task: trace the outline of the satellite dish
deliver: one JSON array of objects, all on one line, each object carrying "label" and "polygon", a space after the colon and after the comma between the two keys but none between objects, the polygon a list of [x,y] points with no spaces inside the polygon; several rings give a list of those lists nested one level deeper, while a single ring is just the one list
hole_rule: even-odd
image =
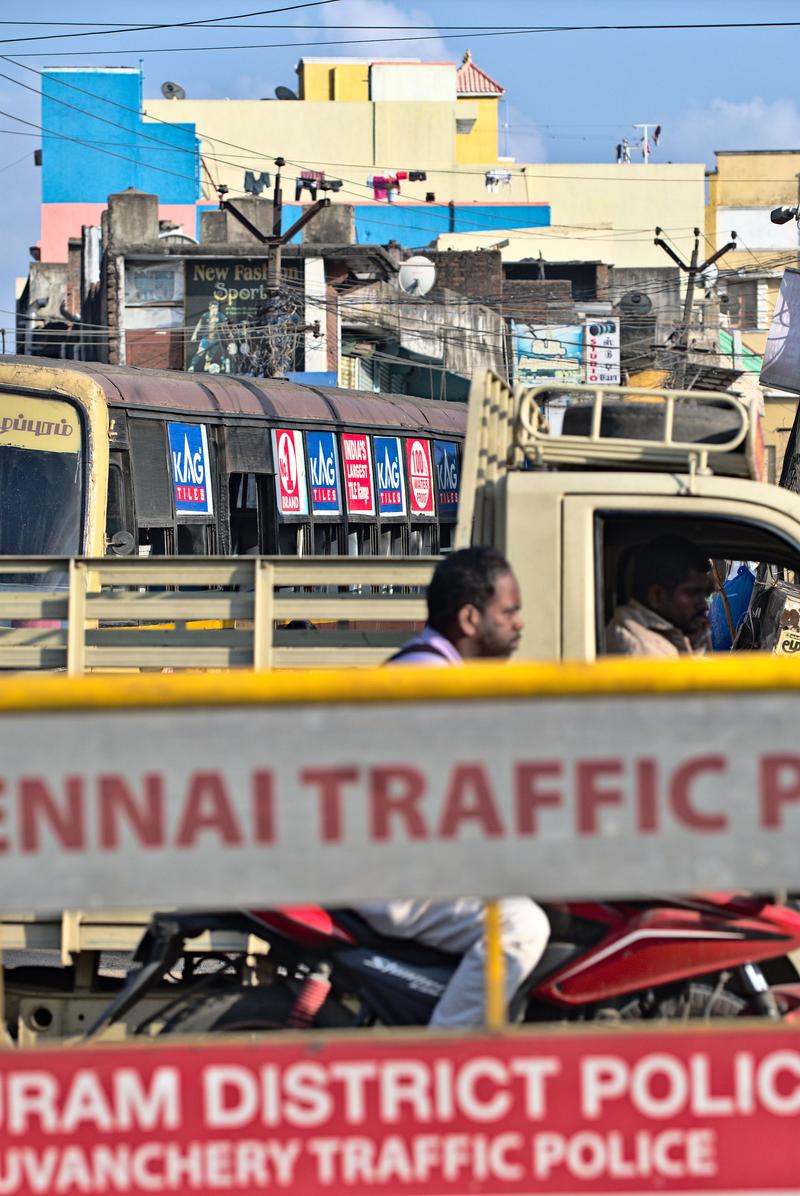
[{"label": "satellite dish", "polygon": [[652,302],[649,296],[643,292],[639,291],[632,291],[626,293],[621,299],[619,305],[621,313],[626,316],[643,316],[648,314],[652,308]]},{"label": "satellite dish", "polygon": [[436,279],[436,269],[434,263],[422,255],[414,255],[405,261],[400,268],[398,275],[399,286],[404,293],[416,296],[425,296],[432,288]]},{"label": "satellite dish", "polygon": [[291,88],[281,85],[280,85],[275,88],[275,95],[277,99],[287,101],[293,101],[299,98]]},{"label": "satellite dish", "polygon": [[161,86],[162,95],[167,99],[171,99],[182,100],[186,98],[186,94],[184,88],[176,82],[170,81],[165,81]]}]

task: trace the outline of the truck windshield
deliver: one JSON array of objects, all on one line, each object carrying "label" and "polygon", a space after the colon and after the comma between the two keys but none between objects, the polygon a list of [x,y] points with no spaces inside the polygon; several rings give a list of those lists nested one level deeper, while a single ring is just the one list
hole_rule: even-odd
[{"label": "truck windshield", "polygon": [[68,402],[0,392],[0,555],[75,555],[81,551],[81,516],[83,503],[84,467],[83,436],[78,412]]}]

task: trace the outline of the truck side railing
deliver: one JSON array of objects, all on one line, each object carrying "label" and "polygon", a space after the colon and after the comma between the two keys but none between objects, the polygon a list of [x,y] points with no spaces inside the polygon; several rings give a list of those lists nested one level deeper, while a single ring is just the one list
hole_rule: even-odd
[{"label": "truck side railing", "polygon": [[426,618],[424,591],[436,562],[436,558],[314,558],[238,557],[90,558],[0,557],[0,670],[66,670],[71,676],[98,670],[348,667],[380,664]]},{"label": "truck side railing", "polygon": [[[496,516],[498,490],[507,473],[525,468],[668,470],[691,475],[710,473],[764,479],[764,450],[759,417],[752,404],[727,393],[547,382],[534,387],[512,386],[489,370],[474,377],[471,385],[455,546],[464,547],[472,543],[499,543]],[[645,437],[627,434],[618,427],[611,433],[606,430],[605,417],[610,404],[652,405],[652,434]],[[695,412],[705,409],[721,416],[724,425],[710,437],[701,431],[697,439],[685,439],[676,431],[687,426],[681,419],[688,408]],[[588,410],[587,431],[562,433],[552,417],[555,408],[561,412],[574,405]]]}]

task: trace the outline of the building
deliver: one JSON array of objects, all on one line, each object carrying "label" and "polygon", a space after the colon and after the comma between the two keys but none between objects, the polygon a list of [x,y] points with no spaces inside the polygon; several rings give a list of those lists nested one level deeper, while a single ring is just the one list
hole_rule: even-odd
[{"label": "building", "polygon": [[[505,373],[505,325],[501,315],[488,305],[467,302],[441,286],[422,298],[402,293],[398,284],[401,249],[353,243],[354,212],[344,205],[322,210],[304,229],[304,241],[281,248],[279,288],[270,283],[271,249],[228,211],[213,210],[202,214],[199,243],[161,221],[159,196],[131,189],[110,196],[98,226],[85,227],[80,241],[71,241],[69,263],[34,263],[19,303],[18,351],[211,374],[284,375],[311,382],[452,400],[466,399],[471,375],[482,367]],[[272,228],[273,203],[251,196],[234,205],[253,227],[265,234]],[[73,312],[57,302],[71,272],[77,274],[78,290]]]},{"label": "building", "polygon": [[[604,261],[614,265],[659,265],[651,231],[659,223],[687,253],[691,227],[703,224],[705,168],[700,164],[525,164],[501,156],[503,88],[466,55],[461,65],[403,60],[300,59],[296,99],[193,100],[174,84],[163,86],[171,98],[140,100],[141,75],[132,68],[48,68],[43,77],[42,124],[49,132],[43,141],[41,260],[66,261],[68,237],[78,237],[83,224],[96,224],[108,195],[131,186],[160,195],[161,215],[198,240],[201,212],[216,205],[220,185],[232,195],[269,193],[277,157],[283,156],[288,220],[292,203],[307,203],[324,174],[332,202],[353,205],[359,242],[423,247],[440,237],[475,234],[483,245],[518,234],[521,257],[531,245],[531,233],[553,225],[545,257]],[[296,94],[280,87],[281,96]]]},{"label": "building", "polygon": [[[653,366],[646,354],[673,331],[681,310],[672,279],[664,290],[665,257],[652,241],[657,224],[687,256],[691,229],[703,222],[703,165],[523,164],[501,155],[503,88],[466,53],[461,63],[399,60],[301,58],[297,68],[297,89],[277,88],[275,99],[193,100],[176,83],[163,84],[164,98],[141,101],[141,75],[135,69],[52,68],[45,72],[42,231],[38,258],[20,295],[18,343],[35,352],[54,345],[66,354],[108,353],[112,359],[189,366],[193,356],[187,345],[205,339],[189,302],[188,261],[269,260],[266,250],[220,212],[220,196],[246,207],[269,229],[277,163],[282,171],[284,229],[323,192],[333,205],[283,249],[283,291],[294,303],[277,314],[280,325],[304,326],[290,370],[334,377],[346,384],[461,398],[476,362],[506,372],[512,367],[512,324],[577,327],[585,315],[620,318],[624,369]],[[437,287],[424,301],[398,292],[396,266],[411,250],[431,253],[440,269]],[[651,287],[653,312],[622,310],[632,291],[647,297]],[[128,232],[135,210],[146,214],[146,231]],[[156,202],[122,204],[129,187]],[[134,277],[145,286],[140,299],[127,288]],[[339,212],[341,223],[326,233],[328,214]],[[244,368],[241,354],[220,368]],[[222,364],[205,353],[203,369]],[[318,324],[326,330],[321,340],[308,330]],[[257,324],[269,322],[262,307]]]},{"label": "building", "polygon": [[781,205],[797,205],[800,179],[800,150],[778,151],[716,151],[716,169],[708,174],[708,201],[705,230],[709,247],[720,248],[736,233],[737,249],[719,260],[720,277],[719,286],[727,301],[724,306],[727,327],[733,333],[740,333],[743,349],[762,356],[784,268],[800,262],[800,241],[796,220],[778,226],[770,221],[770,211]]},{"label": "building", "polygon": [[771,479],[778,477],[797,405],[797,396],[772,388],[759,387],[757,381],[784,268],[800,264],[800,235],[797,222],[793,219],[781,225],[771,222],[770,212],[780,205],[797,206],[800,189],[800,150],[716,151],[716,168],[708,176],[709,187],[705,229],[707,244],[720,249],[735,231],[738,248],[719,259],[719,289],[721,302],[720,359],[743,371],[743,382],[764,401],[763,429]]}]

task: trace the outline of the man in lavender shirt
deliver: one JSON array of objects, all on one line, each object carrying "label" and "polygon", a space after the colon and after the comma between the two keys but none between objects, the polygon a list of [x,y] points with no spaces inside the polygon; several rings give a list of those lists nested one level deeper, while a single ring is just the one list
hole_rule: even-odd
[{"label": "man in lavender shirt", "polygon": [[[476,547],[456,551],[442,560],[435,571],[428,590],[428,621],[423,631],[405,644],[387,663],[393,665],[451,666],[478,659],[507,659],[517,648],[522,630],[520,588],[507,560],[491,547]],[[474,896],[448,901],[405,899],[360,904],[357,911],[379,932],[419,941],[464,956],[432,1013],[431,1026],[478,1026],[485,1020],[484,939],[485,901]],[[545,913],[529,897],[510,897],[500,900],[501,940],[505,963],[506,994],[508,1002],[542,957],[551,931]]]}]

